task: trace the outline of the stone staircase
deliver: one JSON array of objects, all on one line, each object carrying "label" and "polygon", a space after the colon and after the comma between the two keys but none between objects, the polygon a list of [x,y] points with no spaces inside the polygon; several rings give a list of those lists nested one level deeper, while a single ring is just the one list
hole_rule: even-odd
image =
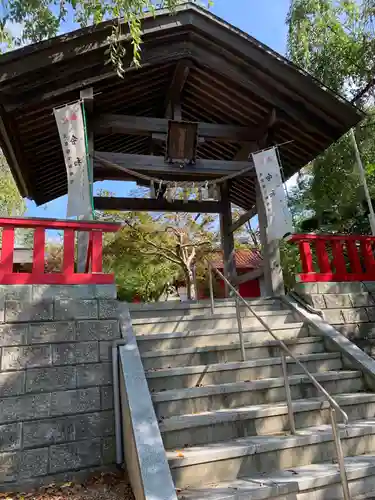
[{"label": "stone staircase", "polygon": [[[139,304],[131,306],[132,321],[176,489],[181,500],[220,499],[338,500],[343,498],[331,427],[328,403],[293,360],[287,357],[287,363],[297,435],[290,435],[279,345],[244,306],[241,310],[243,332],[246,344],[246,361],[242,362],[234,303],[228,300],[217,302],[213,317],[208,302],[197,304],[168,303],[149,306]],[[277,299],[259,299],[250,301],[254,309],[342,407],[349,417],[349,424],[340,430],[352,500],[375,497],[375,395],[367,389],[361,372],[345,367],[340,353],[327,351],[322,337],[317,336]]]}]

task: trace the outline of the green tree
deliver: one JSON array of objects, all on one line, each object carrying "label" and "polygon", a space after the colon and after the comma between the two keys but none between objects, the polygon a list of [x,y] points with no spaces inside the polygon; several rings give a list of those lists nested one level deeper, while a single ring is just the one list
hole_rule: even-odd
[{"label": "green tree", "polygon": [[367,2],[358,2],[358,0],[291,0],[289,12],[286,20],[288,27],[287,54],[290,59],[316,78],[325,85],[338,93],[351,97],[373,77],[374,69],[373,55],[374,51],[374,35],[372,25],[375,10],[368,7]]},{"label": "green tree", "polygon": [[0,210],[1,216],[19,216],[24,214],[26,207],[24,201],[20,195],[3,153],[0,151]]},{"label": "green tree", "polygon": [[[375,162],[374,136],[375,132],[375,121],[370,104],[373,99],[373,87],[368,83],[373,81],[375,69],[373,58],[375,43],[373,24],[375,11],[373,0],[367,0],[360,2],[356,0],[292,0],[287,20],[288,26],[288,56],[297,64],[310,73],[324,84],[346,98],[353,99],[370,114],[356,130],[356,134],[363,161],[367,167],[370,192],[375,198],[375,175],[372,166]],[[305,183],[300,186],[300,193],[292,196],[292,207],[299,213],[299,229],[304,231],[341,232],[354,232],[369,233],[369,226],[366,205],[356,166],[353,147],[349,137],[345,135],[309,166],[309,174]]]},{"label": "green tree", "polygon": [[124,225],[120,232],[115,235],[107,235],[104,247],[104,265],[107,270],[115,273],[119,296],[123,300],[131,301],[136,296],[145,302],[156,301],[179,274],[178,265],[169,259],[160,250],[161,246],[168,245],[162,226],[149,214],[132,212],[127,214],[121,213],[100,214],[108,218],[122,221]]},{"label": "green tree", "polygon": [[[166,8],[172,12],[180,4],[187,0],[1,0],[0,17],[0,46],[7,48],[44,40],[57,35],[65,22],[69,25],[77,24],[81,27],[97,24],[105,20],[113,20],[112,32],[109,36],[110,46],[109,57],[116,68],[120,77],[124,72],[123,60],[125,55],[125,48],[121,42],[127,40],[127,35],[124,31],[124,26],[129,26],[133,52],[133,63],[137,66],[141,65],[142,19],[146,13],[154,14],[157,8]],[[21,27],[21,33],[13,37],[11,27],[15,23]],[[212,0],[206,0],[203,5],[210,6]]]}]

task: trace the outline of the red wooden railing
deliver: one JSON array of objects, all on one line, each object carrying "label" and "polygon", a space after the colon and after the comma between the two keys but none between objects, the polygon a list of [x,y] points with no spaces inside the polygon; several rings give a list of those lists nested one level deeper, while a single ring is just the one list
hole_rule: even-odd
[{"label": "red wooden railing", "polygon": [[337,235],[295,234],[288,238],[289,242],[297,243],[299,248],[302,271],[297,277],[298,281],[305,282],[350,281],[375,281],[375,260],[374,251],[375,237],[371,236]]},{"label": "red wooden railing", "polygon": [[[117,232],[122,225],[113,223],[44,219],[10,218],[0,218],[0,227],[2,227],[2,244],[0,262],[0,284],[110,284],[114,282],[114,275],[103,273],[102,261],[103,247],[102,237],[104,232]],[[34,242],[32,268],[31,272],[14,272],[14,252],[15,232],[16,228],[34,229]],[[61,272],[45,272],[45,253],[46,233],[47,229],[52,230],[63,231],[63,260]],[[87,255],[86,269],[84,273],[79,273],[75,271],[76,240],[75,235],[76,231],[89,233],[89,243]]]}]

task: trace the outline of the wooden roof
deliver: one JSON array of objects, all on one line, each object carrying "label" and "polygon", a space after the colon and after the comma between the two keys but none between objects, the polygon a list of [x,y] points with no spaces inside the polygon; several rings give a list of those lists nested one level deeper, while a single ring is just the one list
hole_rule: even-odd
[{"label": "wooden roof", "polygon": [[[110,64],[105,64],[111,22],[80,30],[8,53],[0,57],[0,141],[21,193],[41,204],[67,193],[66,173],[56,125],[52,112],[53,108],[79,98],[80,89],[94,87],[94,115],[105,113],[158,117],[165,117],[165,100],[179,61],[188,59],[190,70],[181,95],[182,119],[245,126],[250,130],[248,142],[257,137],[260,125],[274,112],[277,118],[267,143],[286,143],[280,149],[285,174],[288,178],[362,119],[361,112],[266,46],[203,9],[186,3],[172,16],[161,10],[155,18],[149,15],[143,23],[144,43],[142,50],[142,69],[128,68],[123,81],[115,74]],[[150,154],[152,143],[150,135],[131,135],[121,134],[101,135],[94,136],[95,150],[140,154]],[[221,140],[207,140],[199,144],[198,157],[202,159],[243,160],[247,158],[246,144]],[[254,179],[247,177],[232,181],[230,193],[231,201],[247,210],[253,206],[255,198]],[[95,179],[106,177],[104,168],[95,170]],[[154,146],[153,154],[163,154],[162,146]]]}]

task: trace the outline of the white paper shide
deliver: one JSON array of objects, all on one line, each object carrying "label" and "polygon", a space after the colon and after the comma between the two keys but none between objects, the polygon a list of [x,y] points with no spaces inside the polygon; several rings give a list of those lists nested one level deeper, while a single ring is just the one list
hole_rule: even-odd
[{"label": "white paper shide", "polygon": [[284,188],[281,173],[280,166],[275,148],[272,148],[267,150],[252,154],[253,159],[260,187],[262,197],[265,205],[268,228],[267,229],[267,235],[268,241],[276,240],[280,239],[289,233],[293,233],[293,223],[291,213],[288,207],[287,199]]},{"label": "white paper shide", "polygon": [[68,196],[67,217],[82,216],[89,216],[91,211],[90,192],[90,184],[88,174],[84,124],[81,105],[80,101],[54,110],[54,113],[57,124],[63,151],[67,173],[68,185]]}]

